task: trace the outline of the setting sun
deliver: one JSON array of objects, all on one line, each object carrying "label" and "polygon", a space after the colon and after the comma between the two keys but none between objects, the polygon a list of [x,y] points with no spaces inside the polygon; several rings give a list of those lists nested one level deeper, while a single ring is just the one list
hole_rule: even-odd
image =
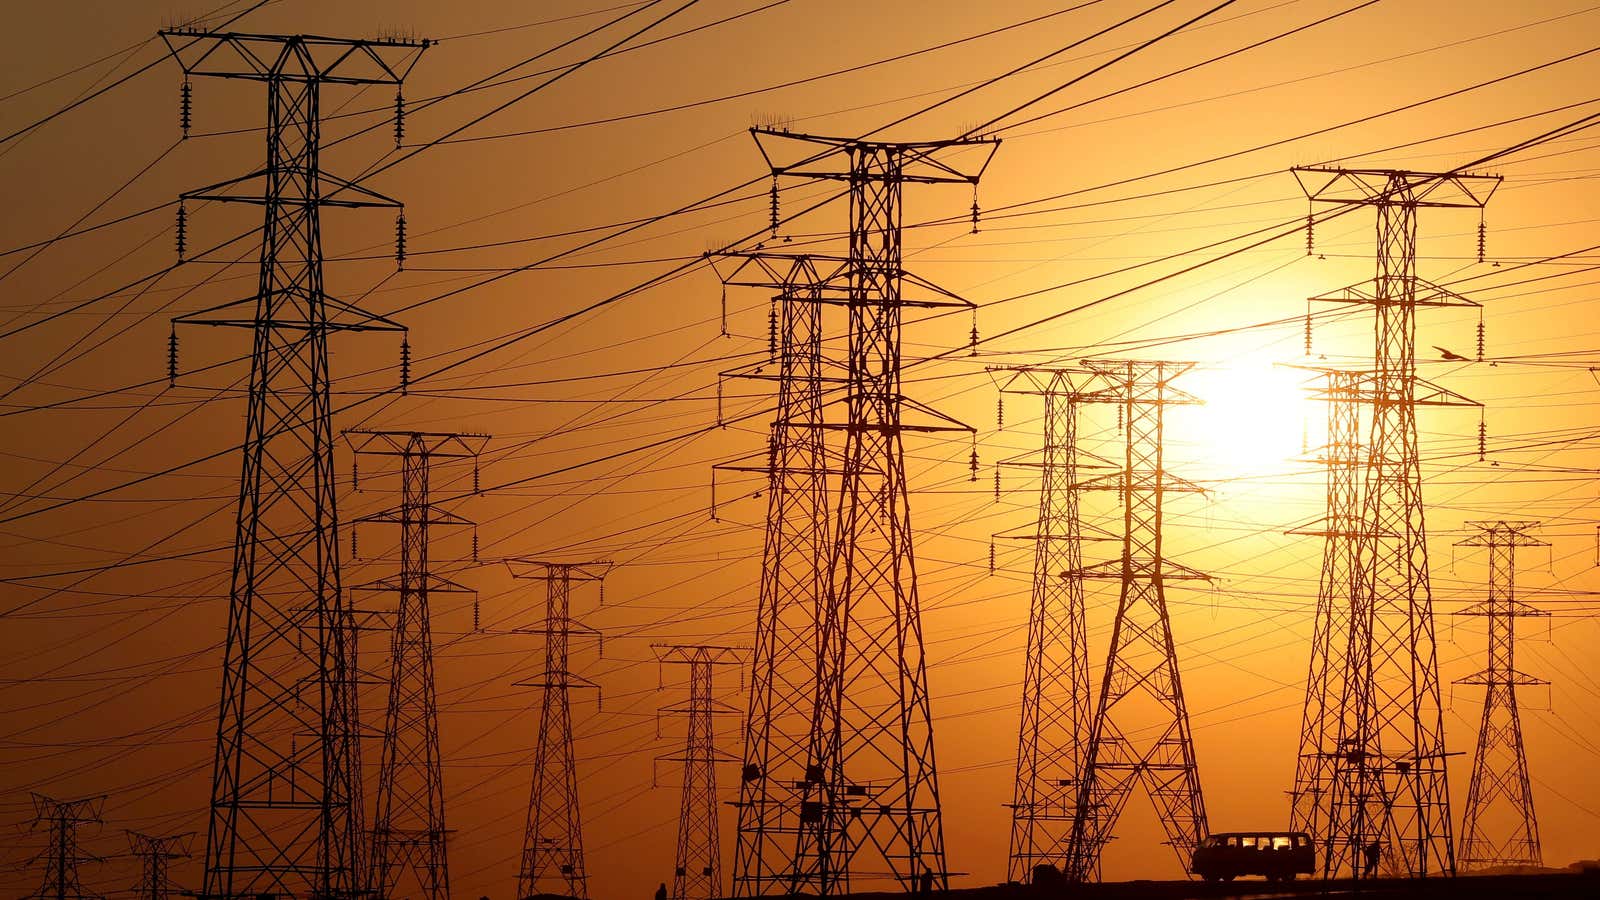
[{"label": "setting sun", "polygon": [[1285,469],[1304,451],[1313,406],[1303,386],[1308,374],[1280,365],[1252,360],[1237,361],[1198,368],[1184,378],[1180,385],[1204,403],[1187,416],[1183,436],[1194,443],[1197,460],[1228,474],[1271,472]]}]

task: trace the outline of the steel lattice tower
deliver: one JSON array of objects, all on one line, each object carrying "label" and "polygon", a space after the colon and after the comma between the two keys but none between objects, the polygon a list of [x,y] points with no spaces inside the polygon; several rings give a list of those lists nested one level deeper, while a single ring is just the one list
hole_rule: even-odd
[{"label": "steel lattice tower", "polygon": [[1417,437],[1416,406],[1471,403],[1416,376],[1415,333],[1418,307],[1475,304],[1416,276],[1417,213],[1422,208],[1482,208],[1501,180],[1495,176],[1379,170],[1296,168],[1294,173],[1311,202],[1373,207],[1377,214],[1376,278],[1315,300],[1371,305],[1375,314],[1373,369],[1361,394],[1373,409],[1362,480],[1360,525],[1354,566],[1357,575],[1350,644],[1339,703],[1342,714],[1326,814],[1324,871],[1331,875],[1345,863],[1356,874],[1367,846],[1377,843],[1383,872],[1416,877],[1455,872],[1443,729]]},{"label": "steel lattice tower", "polygon": [[689,666],[689,700],[661,708],[662,713],[686,717],[688,726],[684,748],[679,754],[663,756],[658,760],[681,763],[681,801],[671,897],[675,900],[712,900],[723,896],[720,857],[720,835],[715,764],[736,761],[735,757],[716,748],[713,723],[717,715],[735,715],[739,711],[714,697],[714,675],[715,667],[741,665],[743,649],[708,645],[652,645],[659,662]]},{"label": "steel lattice tower", "polygon": [[1166,470],[1164,463],[1165,407],[1197,402],[1192,396],[1171,386],[1171,381],[1193,367],[1191,363],[1159,361],[1090,361],[1084,364],[1113,388],[1105,398],[1122,409],[1125,459],[1120,472],[1088,482],[1084,488],[1117,491],[1123,512],[1121,559],[1083,567],[1082,577],[1119,580],[1119,597],[1098,700],[1085,747],[1070,849],[1067,878],[1082,882],[1098,876],[1100,856],[1136,783],[1142,784],[1152,799],[1170,844],[1187,871],[1190,853],[1207,832],[1206,814],[1165,596],[1166,582],[1207,578],[1167,558],[1163,549],[1163,515],[1166,494],[1199,490]]},{"label": "steel lattice tower", "polygon": [[[828,458],[823,428],[822,294],[825,282],[812,256],[783,257],[760,253],[742,255],[724,284],[775,290],[770,357],[764,365],[728,374],[777,381],[777,406],[764,459],[743,459],[719,468],[767,475],[767,516],[748,705],[745,722],[732,882],[732,897],[790,893],[795,874],[800,822],[801,789],[804,785],[818,649],[817,618],[825,588],[828,553]],[[776,365],[776,374],[758,374]]]},{"label": "steel lattice tower", "polygon": [[434,592],[470,592],[463,586],[430,571],[429,534],[434,526],[468,526],[473,523],[433,504],[430,488],[432,469],[436,461],[471,459],[474,463],[489,437],[475,434],[353,430],[345,432],[355,454],[397,458],[400,462],[402,505],[354,520],[353,524],[380,523],[400,526],[400,573],[356,588],[360,590],[392,592],[398,596],[390,636],[390,670],[371,847],[369,887],[380,898],[417,896],[426,900],[449,900],[449,884],[429,597]]},{"label": "steel lattice tower", "polygon": [[514,578],[541,580],[546,583],[546,617],[540,625],[516,631],[527,634],[541,634],[545,640],[545,666],[537,679],[517,682],[516,686],[542,688],[541,710],[535,749],[528,816],[518,875],[516,900],[525,900],[538,894],[557,894],[586,900],[588,896],[583,850],[577,771],[574,752],[570,694],[572,689],[599,688],[594,682],[570,670],[568,646],[573,635],[597,637],[599,633],[571,616],[571,595],[575,583],[600,582],[612,564],[605,561],[573,563],[516,559],[507,562]]},{"label": "steel lattice tower", "polygon": [[[903,451],[904,432],[971,430],[935,413],[927,426],[904,422],[904,410],[932,412],[901,394],[901,327],[904,308],[971,305],[937,289],[929,301],[906,298],[901,240],[903,185],[953,183],[976,185],[998,142],[976,138],[924,143],[896,143],[822,137],[752,129],[774,177],[788,176],[844,182],[849,191],[849,236],[842,297],[848,313],[847,407],[838,502],[829,512],[834,518],[820,631],[818,664],[793,890],[809,890],[823,896],[851,892],[853,878],[890,876],[903,890],[948,885]],[[797,142],[812,155],[792,164],[774,163],[768,144]],[[961,151],[975,151],[975,165],[964,171],[949,162]]]},{"label": "steel lattice tower", "polygon": [[1333,850],[1328,843],[1325,817],[1338,751],[1345,675],[1350,665],[1351,618],[1356,581],[1355,550],[1360,531],[1360,473],[1363,461],[1360,428],[1364,372],[1324,369],[1319,396],[1327,403],[1327,436],[1319,459],[1326,469],[1327,510],[1324,518],[1289,533],[1323,538],[1322,563],[1294,784],[1291,790],[1290,828],[1312,834],[1324,859]]},{"label": "steel lattice tower", "polygon": [[193,833],[165,836],[155,836],[129,831],[127,835],[130,852],[141,860],[141,880],[134,890],[137,900],[166,900],[174,894],[169,875],[169,864],[172,860],[188,858],[191,854],[190,847]]},{"label": "steel lattice tower", "polygon": [[1487,668],[1456,683],[1484,686],[1485,697],[1463,825],[1459,862],[1467,870],[1510,865],[1543,866],[1542,854],[1524,747],[1516,687],[1548,683],[1521,672],[1515,666],[1515,619],[1549,615],[1515,598],[1516,552],[1518,548],[1549,546],[1526,532],[1537,523],[1521,521],[1468,522],[1480,532],[1455,545],[1488,549],[1490,572],[1487,599],[1463,610],[1460,614],[1488,618]]},{"label": "steel lattice tower", "polygon": [[178,322],[249,328],[253,334],[247,416],[202,893],[208,899],[267,894],[348,898],[364,889],[362,806],[352,619],[341,594],[327,341],[330,331],[398,329],[398,325],[325,295],[320,227],[322,207],[399,206],[396,202],[323,171],[320,164],[320,96],[323,85],[399,85],[425,45],[411,42],[164,31],[160,34],[186,75],[261,81],[266,87],[266,163],[258,172],[184,194],[184,200],[252,203],[264,208],[259,284],[254,296],[185,316]]},{"label": "steel lattice tower", "polygon": [[80,863],[97,859],[82,849],[78,840],[78,828],[83,825],[100,823],[105,797],[101,796],[67,801],[59,801],[36,792],[31,795],[35,816],[31,826],[32,831],[46,831],[47,843],[30,863],[43,869],[44,877],[39,889],[29,896],[38,900],[99,900],[99,895],[85,890],[81,882],[79,871]]},{"label": "steel lattice tower", "polygon": [[1002,392],[1043,398],[1043,442],[1039,455],[1004,462],[1038,469],[1040,480],[1038,514],[1027,533],[1006,532],[996,536],[1033,543],[1033,576],[1011,822],[1008,881],[1032,884],[1036,867],[1049,865],[1059,872],[1067,870],[1085,747],[1092,716],[1081,543],[1084,538],[1080,516],[1081,451],[1076,440],[1079,404],[1101,397],[1095,374],[1081,369],[1016,367],[994,370],[1005,378],[999,385]]}]

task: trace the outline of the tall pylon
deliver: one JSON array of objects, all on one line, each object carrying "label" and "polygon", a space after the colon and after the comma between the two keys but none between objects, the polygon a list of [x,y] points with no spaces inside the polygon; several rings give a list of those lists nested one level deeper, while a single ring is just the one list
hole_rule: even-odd
[{"label": "tall pylon", "polygon": [[1294,780],[1290,795],[1290,828],[1313,835],[1323,859],[1333,851],[1325,817],[1335,770],[1346,696],[1343,683],[1351,664],[1349,660],[1352,612],[1357,580],[1355,553],[1361,527],[1360,478],[1364,456],[1360,428],[1365,372],[1327,369],[1320,372],[1316,395],[1327,404],[1327,441],[1317,456],[1326,473],[1326,515],[1289,533],[1323,538],[1322,563]]},{"label": "tall pylon", "polygon": [[777,405],[765,452],[724,464],[719,469],[765,474],[767,481],[767,514],[748,702],[744,724],[732,878],[733,898],[792,894],[816,677],[819,613],[826,586],[829,553],[828,482],[830,457],[824,440],[823,399],[826,364],[822,351],[823,268],[837,272],[837,262],[802,254],[790,257],[758,252],[738,255],[724,285],[763,288],[774,292],[769,321],[769,353],[766,362],[724,375],[776,381]]},{"label": "tall pylon", "polygon": [[687,718],[685,745],[680,753],[663,756],[658,760],[681,763],[681,800],[671,900],[711,900],[722,897],[721,847],[715,765],[738,759],[716,747],[714,721],[718,715],[737,715],[739,710],[715,697],[714,672],[717,667],[743,665],[744,649],[707,645],[652,645],[659,663],[684,665],[689,668],[689,700],[663,707],[661,713]]},{"label": "tall pylon", "polygon": [[40,888],[28,897],[34,900],[100,900],[100,895],[84,889],[79,870],[80,863],[99,859],[83,850],[78,837],[78,829],[83,825],[100,823],[105,796],[59,801],[34,791],[30,796],[35,814],[30,830],[46,833],[46,843],[29,863],[44,872]]},{"label": "tall pylon", "polygon": [[1416,377],[1416,310],[1425,306],[1477,305],[1416,275],[1417,214],[1423,208],[1483,208],[1500,181],[1500,177],[1378,169],[1298,168],[1292,170],[1311,203],[1373,207],[1377,214],[1376,278],[1312,300],[1370,305],[1374,311],[1374,360],[1362,392],[1372,411],[1361,485],[1361,516],[1354,567],[1358,577],[1351,614],[1351,641],[1339,704],[1342,714],[1326,814],[1324,871],[1375,874],[1363,863],[1375,848],[1381,872],[1397,876],[1422,877],[1455,872],[1442,715],[1415,413],[1418,405],[1478,405]]},{"label": "tall pylon", "polygon": [[1118,406],[1124,431],[1122,471],[1086,482],[1083,488],[1117,491],[1123,514],[1120,558],[1082,567],[1081,577],[1114,579],[1120,582],[1119,598],[1097,702],[1085,746],[1066,875],[1075,882],[1098,878],[1101,855],[1136,783],[1142,785],[1153,801],[1170,845],[1187,871],[1191,853],[1208,831],[1206,813],[1165,593],[1167,582],[1206,579],[1204,574],[1168,559],[1163,546],[1165,501],[1169,493],[1200,491],[1195,485],[1170,473],[1164,465],[1166,407],[1200,402],[1170,383],[1193,367],[1193,363],[1162,361],[1088,360],[1083,364],[1111,387],[1102,400]]},{"label": "tall pylon", "polygon": [[252,203],[264,209],[259,281],[255,295],[184,316],[179,323],[248,328],[253,339],[233,567],[201,897],[220,899],[267,894],[345,898],[364,890],[364,835],[352,621],[341,591],[327,339],[334,331],[401,330],[396,324],[328,296],[324,290],[320,216],[323,207],[399,207],[399,203],[320,169],[320,96],[324,85],[400,85],[426,42],[166,31],[160,34],[187,76],[258,80],[266,85],[266,163],[255,173],[185,193],[179,216],[179,249],[183,253],[186,203],[197,200]]},{"label": "tall pylon", "polygon": [[575,584],[601,581],[612,565],[608,561],[558,562],[517,558],[506,562],[513,577],[546,582],[546,616],[540,625],[515,630],[519,633],[543,635],[545,642],[544,671],[533,679],[516,682],[516,686],[542,688],[541,708],[534,758],[528,815],[518,874],[516,900],[525,900],[539,894],[553,894],[587,900],[587,875],[584,861],[578,781],[574,750],[570,694],[573,689],[599,689],[597,684],[571,670],[568,647],[573,636],[600,636],[598,632],[571,616],[571,596]]},{"label": "tall pylon", "polygon": [[[800,815],[801,832],[792,889],[827,896],[863,889],[859,880],[891,880],[905,891],[948,884],[903,449],[904,433],[972,430],[902,395],[901,330],[904,309],[972,305],[907,274],[902,260],[902,191],[906,184],[952,183],[976,186],[998,142],[980,137],[921,143],[894,143],[751,129],[776,183],[780,176],[842,182],[848,187],[848,249],[839,283],[823,294],[848,309],[845,422],[832,426],[844,430],[838,502],[828,512],[834,518],[820,628],[817,672]],[[779,149],[806,154],[793,163],[774,160]],[[906,283],[929,292],[927,300],[903,295]],[[927,416],[928,425],[905,421],[906,410]],[[972,154],[972,166],[956,168],[962,151]]]},{"label": "tall pylon", "polygon": [[1033,544],[1033,575],[1010,832],[1008,880],[1031,884],[1040,866],[1067,871],[1085,749],[1093,712],[1088,653],[1082,561],[1083,526],[1080,515],[1082,470],[1102,463],[1081,450],[1076,439],[1080,404],[1106,399],[1097,374],[1080,368],[1011,367],[994,369],[1002,393],[1037,397],[1044,401],[1041,451],[1001,463],[1037,469],[1040,481],[1037,516],[1031,524],[995,536]]},{"label": "tall pylon", "polygon": [[1463,824],[1459,861],[1463,869],[1470,870],[1514,865],[1543,866],[1542,853],[1524,746],[1516,688],[1547,683],[1515,668],[1515,625],[1517,618],[1549,616],[1546,612],[1516,599],[1516,553],[1519,548],[1549,546],[1526,532],[1538,523],[1523,521],[1467,522],[1480,533],[1457,542],[1456,546],[1487,549],[1489,558],[1488,598],[1458,613],[1488,619],[1487,667],[1455,683],[1484,686],[1485,696]]},{"label": "tall pylon", "polygon": [[134,889],[137,900],[168,900],[175,895],[169,873],[170,863],[174,860],[189,858],[193,832],[164,836],[155,836],[131,831],[126,831],[130,852],[141,861],[141,880]]},{"label": "tall pylon", "polygon": [[369,886],[378,898],[420,898],[424,900],[449,900],[448,859],[429,597],[437,592],[471,592],[468,588],[431,571],[429,533],[436,526],[469,526],[474,523],[433,503],[430,480],[435,462],[472,459],[476,489],[476,461],[489,436],[480,434],[351,430],[344,432],[358,461],[362,456],[388,457],[400,461],[401,505],[353,520],[352,529],[365,522],[399,525],[400,573],[353,589],[396,594],[390,633],[390,671],[371,841]]}]

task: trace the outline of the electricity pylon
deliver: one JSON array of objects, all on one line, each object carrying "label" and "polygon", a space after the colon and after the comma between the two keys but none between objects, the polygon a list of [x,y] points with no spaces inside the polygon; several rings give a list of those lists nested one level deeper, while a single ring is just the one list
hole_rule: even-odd
[{"label": "electricity pylon", "polygon": [[1515,619],[1549,614],[1515,598],[1516,552],[1519,548],[1549,546],[1526,532],[1537,523],[1523,521],[1467,522],[1480,532],[1455,545],[1488,549],[1490,570],[1487,599],[1463,610],[1458,614],[1488,618],[1487,667],[1455,683],[1484,686],[1485,697],[1463,824],[1459,863],[1467,870],[1513,865],[1542,866],[1542,854],[1525,753],[1516,690],[1518,686],[1548,683],[1519,671],[1515,665]]},{"label": "electricity pylon", "polygon": [[[906,422],[902,412],[933,412],[901,394],[901,328],[904,309],[972,305],[934,288],[926,299],[903,296],[903,286],[932,288],[904,272],[902,256],[902,188],[907,184],[959,183],[975,186],[998,142],[977,138],[921,143],[897,143],[835,138],[752,129],[775,181],[781,176],[843,182],[849,190],[848,251],[840,278],[824,297],[847,308],[846,422],[831,426],[844,429],[838,502],[828,513],[834,517],[819,638],[817,673],[800,815],[801,832],[792,890],[834,895],[860,889],[851,880],[886,876],[905,890],[948,885],[903,449],[905,432],[971,431],[948,417],[932,413],[929,425]],[[808,155],[793,163],[775,162],[771,151],[796,149]],[[961,150],[976,157],[968,170],[955,167]]]},{"label": "electricity pylon", "polygon": [[30,794],[35,815],[30,830],[46,832],[47,843],[29,863],[42,869],[44,876],[40,888],[29,896],[38,900],[99,900],[100,895],[84,889],[78,867],[84,861],[98,861],[97,857],[85,852],[79,843],[78,828],[83,825],[100,823],[105,796],[65,801],[59,801],[35,792]]},{"label": "electricity pylon", "polygon": [[434,463],[447,460],[477,459],[489,436],[477,434],[352,430],[344,432],[357,459],[365,455],[396,458],[400,461],[401,506],[353,520],[352,527],[367,522],[399,525],[400,573],[359,587],[355,590],[392,592],[398,596],[390,636],[390,670],[371,847],[369,886],[378,898],[408,897],[438,900],[449,899],[448,863],[429,598],[434,592],[469,592],[465,587],[430,571],[429,534],[434,526],[468,526],[473,523],[433,504],[430,482]]},{"label": "electricity pylon", "polygon": [[1362,862],[1376,849],[1382,872],[1418,878],[1455,871],[1433,611],[1428,569],[1416,416],[1418,405],[1478,405],[1416,376],[1415,334],[1417,308],[1476,304],[1416,276],[1417,213],[1422,208],[1483,208],[1500,181],[1499,176],[1328,168],[1296,168],[1294,174],[1312,203],[1373,207],[1377,214],[1376,278],[1313,300],[1370,305],[1375,315],[1373,368],[1360,392],[1372,411],[1362,480],[1361,515],[1354,566],[1358,578],[1351,614],[1351,641],[1339,704],[1342,714],[1327,805],[1324,870],[1329,876],[1345,865],[1351,874],[1374,872]]},{"label": "electricity pylon", "polygon": [[[392,322],[330,297],[324,292],[320,216],[323,207],[400,206],[396,202],[320,168],[320,98],[323,85],[399,85],[420,54],[423,42],[166,31],[160,34],[187,76],[260,80],[266,87],[266,164],[255,173],[185,193],[183,199],[258,204],[264,209],[259,282],[254,296],[182,316],[179,323],[249,328],[254,338],[206,847],[203,898],[226,898],[265,894],[350,898],[364,888],[362,803],[352,623],[340,586],[327,339],[334,331],[399,330]],[[184,225],[180,206],[180,256]]]},{"label": "electricity pylon", "polygon": [[1105,399],[1096,374],[1080,368],[1013,367],[990,370],[1002,377],[1000,392],[1041,397],[1043,404],[1042,451],[1003,464],[1037,468],[1040,481],[1037,518],[1028,526],[996,535],[1033,544],[1033,574],[1009,846],[1008,880],[1031,884],[1039,867],[1047,866],[1063,873],[1069,866],[1071,838],[1092,711],[1082,561],[1083,525],[1079,514],[1082,470],[1102,464],[1077,446],[1077,421],[1081,403]]},{"label": "electricity pylon", "polygon": [[134,890],[137,900],[167,900],[174,895],[169,874],[169,864],[172,860],[188,858],[191,854],[190,846],[194,833],[165,836],[148,835],[131,831],[126,831],[131,853],[141,860],[141,880]]},{"label": "electricity pylon", "polygon": [[1163,361],[1088,360],[1083,364],[1111,388],[1095,401],[1113,403],[1121,410],[1125,439],[1122,471],[1086,482],[1083,488],[1117,491],[1123,514],[1121,558],[1081,567],[1081,577],[1119,580],[1120,590],[1108,653],[1084,752],[1066,876],[1076,882],[1098,877],[1100,858],[1135,784],[1142,784],[1154,804],[1169,843],[1187,871],[1191,853],[1207,831],[1206,814],[1165,594],[1167,582],[1206,579],[1205,575],[1168,559],[1163,550],[1164,507],[1168,493],[1198,491],[1198,487],[1168,472],[1164,464],[1165,411],[1168,406],[1200,402],[1170,384],[1194,364]]},{"label": "electricity pylon", "polygon": [[577,771],[574,753],[570,693],[573,689],[598,689],[598,684],[570,670],[569,643],[573,635],[598,637],[599,633],[571,616],[571,595],[575,583],[600,582],[612,566],[608,561],[563,562],[516,559],[506,561],[513,577],[546,582],[546,616],[539,626],[515,629],[517,633],[542,635],[545,640],[545,666],[535,679],[515,682],[516,686],[542,688],[540,720],[536,740],[528,815],[518,874],[516,900],[525,900],[537,894],[555,894],[587,900],[587,877],[584,861]]},{"label": "electricity pylon", "polygon": [[1343,686],[1349,666],[1352,612],[1356,586],[1355,551],[1360,531],[1360,474],[1363,462],[1360,428],[1364,372],[1328,369],[1321,372],[1322,385],[1315,394],[1327,403],[1327,435],[1318,459],[1326,469],[1326,514],[1320,519],[1288,533],[1323,538],[1323,555],[1294,781],[1290,796],[1290,828],[1311,834],[1324,859],[1332,851],[1325,816],[1337,757],[1345,694]]},{"label": "electricity pylon", "polygon": [[744,651],[740,648],[704,645],[652,645],[659,663],[688,665],[690,695],[688,701],[663,707],[660,712],[688,718],[685,746],[680,754],[661,756],[657,760],[681,763],[681,802],[671,899],[676,900],[712,900],[723,896],[720,857],[720,836],[715,768],[717,763],[737,761],[735,757],[717,748],[714,733],[714,718],[719,715],[736,715],[738,710],[714,697],[714,675],[715,667],[741,665]]},{"label": "electricity pylon", "polygon": [[[717,467],[726,470],[761,473],[767,477],[767,514],[748,703],[744,725],[731,895],[740,898],[793,892],[812,707],[815,698],[819,613],[824,595],[829,552],[828,487],[829,458],[823,431],[822,295],[827,280],[811,255],[787,257],[759,252],[741,255],[723,283],[775,291],[769,324],[769,357],[764,364],[723,374],[777,381],[777,406],[765,453]],[[836,272],[834,262],[822,259],[822,265]]]}]

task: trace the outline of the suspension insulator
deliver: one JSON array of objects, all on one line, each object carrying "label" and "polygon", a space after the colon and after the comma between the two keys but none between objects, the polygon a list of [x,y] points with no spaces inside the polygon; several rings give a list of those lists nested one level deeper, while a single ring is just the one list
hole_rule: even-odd
[{"label": "suspension insulator", "polygon": [[472,560],[475,564],[479,562],[479,535],[475,528],[472,537]]},{"label": "suspension insulator", "polygon": [[395,98],[394,127],[395,147],[399,148],[402,144],[404,132],[404,121],[405,111],[404,100],[401,91],[397,90]]},{"label": "suspension insulator", "polygon": [[192,118],[192,85],[186,78],[181,86],[180,101],[180,122],[183,138],[187,139],[191,130]]},{"label": "suspension insulator", "polygon": [[1306,254],[1308,257],[1314,254],[1314,217],[1309,210],[1306,217]]},{"label": "suspension insulator", "polygon": [[992,537],[989,546],[989,558],[988,562],[989,574],[994,575],[996,568],[996,547]]},{"label": "suspension insulator", "polygon": [[976,483],[979,469],[979,460],[975,445],[971,452],[969,461],[970,479],[970,483]]},{"label": "suspension insulator", "polygon": [[770,189],[770,224],[771,234],[775,239],[778,233],[779,225],[779,214],[778,181],[777,174],[773,172]]},{"label": "suspension insulator", "polygon": [[995,502],[999,502],[1001,490],[1001,481],[1000,468],[997,462],[994,469],[994,487],[993,494]]},{"label": "suspension insulator", "polygon": [[1481,263],[1485,262],[1486,252],[1486,223],[1481,217],[1477,232],[1477,262]]},{"label": "suspension insulator", "polygon": [[1477,324],[1476,337],[1476,360],[1481,363],[1484,360],[1485,348],[1485,324],[1481,317],[1480,312],[1480,320]]},{"label": "suspension insulator", "polygon": [[1312,315],[1308,310],[1304,320],[1304,354],[1309,357],[1312,353],[1313,342],[1312,339]]},{"label": "suspension insulator", "polygon": [[352,456],[352,487],[355,492],[361,492],[359,466],[359,453]]},{"label": "suspension insulator", "polygon": [[408,339],[403,338],[401,347],[400,360],[400,387],[402,395],[407,394],[409,390],[411,362],[411,354]]},{"label": "suspension insulator", "polygon": [[1486,420],[1480,419],[1478,430],[1478,461],[1483,462],[1486,458]]},{"label": "suspension insulator", "polygon": [[769,310],[769,363],[776,363],[778,355],[778,320],[777,301],[775,297]]},{"label": "suspension insulator", "polygon": [[179,347],[175,327],[173,327],[169,334],[167,350],[167,372],[169,380],[169,386],[175,386],[178,370],[178,359]]},{"label": "suspension insulator", "polygon": [[359,560],[358,529],[352,523],[351,530],[351,556],[353,560]]},{"label": "suspension insulator", "polygon": [[997,430],[1003,430],[1004,424],[1004,408],[1003,393],[997,397]]},{"label": "suspension insulator", "polygon": [[976,187],[975,186],[973,202],[971,206],[971,233],[976,235],[979,231],[980,209],[977,197]]},{"label": "suspension insulator", "polygon": [[181,200],[176,215],[176,246],[177,258],[180,263],[185,261],[187,241],[187,215],[186,206]]},{"label": "suspension insulator", "polygon": [[406,220],[403,213],[397,215],[395,226],[395,255],[397,270],[403,270],[406,257]]},{"label": "suspension insulator", "polygon": [[481,624],[480,601],[475,594],[473,604],[473,629],[475,633],[481,631]]},{"label": "suspension insulator", "polygon": [[[478,462],[475,457],[472,478],[473,492],[475,496],[481,495],[481,489],[480,470]],[[473,538],[476,540],[476,531]]]}]

